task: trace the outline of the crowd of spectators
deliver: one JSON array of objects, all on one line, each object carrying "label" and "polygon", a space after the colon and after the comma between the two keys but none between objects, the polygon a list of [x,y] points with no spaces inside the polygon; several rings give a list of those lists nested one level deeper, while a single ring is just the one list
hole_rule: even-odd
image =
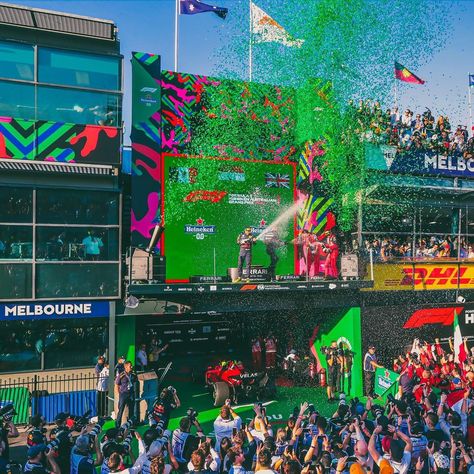
[{"label": "crowd of spectators", "polygon": [[384,144],[397,147],[398,151],[425,151],[430,150],[437,153],[446,154],[460,154],[466,159],[474,158],[474,136],[469,137],[469,132],[466,125],[457,125],[455,129],[451,124],[447,116],[439,115],[436,120],[431,111],[427,109],[422,113],[415,113],[409,109],[405,109],[402,113],[397,107],[383,111],[379,101],[361,100],[358,105],[350,101],[350,120],[353,124],[354,130],[364,140],[379,144]]},{"label": "crowd of spectators", "polygon": [[457,259],[459,254],[459,259],[474,259],[474,246],[463,238],[461,238],[459,247],[456,239],[449,236],[440,237],[433,236],[424,239],[414,240],[408,236],[400,236],[392,235],[382,237],[366,238],[364,241],[364,246],[362,250],[365,257],[368,257],[371,252],[374,261],[381,262],[385,262],[397,259],[421,260],[440,259]]}]

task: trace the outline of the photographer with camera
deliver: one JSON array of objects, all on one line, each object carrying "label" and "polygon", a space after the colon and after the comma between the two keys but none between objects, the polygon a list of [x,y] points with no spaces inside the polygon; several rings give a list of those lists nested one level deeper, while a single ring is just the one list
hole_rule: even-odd
[{"label": "photographer with camera", "polygon": [[32,446],[28,448],[27,455],[28,460],[24,467],[24,473],[37,474],[48,474],[52,473],[57,474],[61,474],[60,468],[55,458],[55,452],[51,449],[48,450],[46,444],[37,444],[39,445]]},{"label": "photographer with camera", "polygon": [[56,417],[55,421],[56,427],[51,430],[49,440],[47,447],[50,450],[54,451],[54,455],[62,474],[70,472],[70,458],[72,446],[72,433],[68,425],[70,419],[68,413],[60,412]]},{"label": "photographer with camera", "polygon": [[328,402],[335,402],[335,393],[340,387],[341,368],[343,361],[343,351],[339,350],[338,346],[336,341],[332,341],[329,347],[324,346],[320,347],[322,352],[325,356],[327,365],[327,396]]},{"label": "photographer with camera", "polygon": [[[103,457],[100,449],[98,435],[92,436],[86,432],[87,428],[85,426],[81,432],[80,436],[75,440],[75,444],[71,451],[71,465],[70,474],[95,474],[95,467],[102,465]],[[95,454],[95,460],[93,456],[92,448]]]},{"label": "photographer with camera", "polygon": [[231,439],[234,429],[240,430],[242,425],[242,420],[238,414],[231,408],[231,400],[227,399],[225,403],[221,408],[219,415],[214,422],[214,430],[216,438],[216,451],[219,452],[222,439],[226,437]]},{"label": "photographer with camera", "polygon": [[[109,433],[110,440],[106,439],[106,443],[110,444],[106,447],[102,446],[102,450],[104,458],[101,469],[101,474],[117,473],[124,474],[138,474],[142,469],[143,464],[146,459],[146,449],[143,441],[139,433],[133,430],[129,431],[122,445],[116,441],[112,441],[112,437],[114,433]],[[132,450],[130,448],[133,436],[137,439],[138,445],[138,456],[135,461]],[[124,459],[126,455],[130,458],[132,466],[128,468]],[[113,428],[107,431],[115,430]],[[105,438],[108,438],[107,432]]]},{"label": "photographer with camera", "polygon": [[163,431],[167,429],[171,413],[171,411],[182,406],[175,388],[171,386],[168,387],[163,389],[158,398],[154,401],[152,409],[148,416],[150,426],[154,427],[158,430]]},{"label": "photographer with camera", "polygon": [[[192,452],[196,450],[204,436],[202,429],[197,419],[198,413],[192,408],[187,409],[187,416],[180,419],[179,428],[175,429],[172,434],[172,451],[178,463],[181,471],[186,471],[186,466],[191,456]],[[191,435],[191,429],[194,424],[197,435]]]},{"label": "photographer with camera", "polygon": [[114,453],[122,456],[129,455],[132,463],[133,464],[135,460],[132,452],[130,448],[134,435],[139,441],[139,455],[145,452],[145,449],[140,435],[134,432],[133,427],[134,420],[129,420],[123,425],[119,429],[115,428],[111,428],[107,430],[101,442],[100,447],[102,453],[103,461],[101,469],[101,474],[106,474],[110,471],[109,464],[109,459]]},{"label": "photographer with camera", "polygon": [[27,435],[27,445],[30,447],[36,445],[43,444],[47,444],[46,431],[47,433],[46,427],[45,429],[46,421],[42,415],[38,414],[31,417],[29,423],[32,428]]},{"label": "photographer with camera", "polygon": [[9,439],[19,437],[19,433],[16,427],[13,422],[13,417],[17,414],[13,404],[9,403],[0,409],[0,442],[4,441],[3,442],[5,446],[3,451],[0,456],[8,461],[10,454]]}]

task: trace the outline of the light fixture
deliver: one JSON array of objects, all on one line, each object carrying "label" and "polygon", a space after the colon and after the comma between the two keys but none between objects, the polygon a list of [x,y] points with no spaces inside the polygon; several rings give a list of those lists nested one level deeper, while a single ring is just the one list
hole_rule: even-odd
[{"label": "light fixture", "polygon": [[127,308],[134,309],[138,307],[140,302],[139,299],[132,295],[128,295],[125,300],[125,305]]},{"label": "light fixture", "polygon": [[157,224],[154,229],[150,240],[146,249],[146,252],[151,253],[152,253],[165,229],[165,227],[161,224]]}]

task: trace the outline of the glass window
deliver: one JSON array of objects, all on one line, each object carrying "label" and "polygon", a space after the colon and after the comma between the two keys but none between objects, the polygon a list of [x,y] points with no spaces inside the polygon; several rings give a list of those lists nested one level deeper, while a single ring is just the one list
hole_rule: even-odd
[{"label": "glass window", "polygon": [[120,89],[120,58],[75,52],[41,48],[38,49],[38,78],[39,82],[55,84],[67,85],[116,91]]},{"label": "glass window", "polygon": [[119,194],[115,193],[98,191],[71,190],[61,189],[37,189],[37,222],[45,224],[70,224],[105,225],[118,225]]},{"label": "glass window", "polygon": [[36,324],[29,321],[16,321],[14,322],[2,322],[2,331],[0,331],[0,372],[10,372],[22,370],[36,370],[41,369],[41,355],[42,339],[41,334],[37,331]]},{"label": "glass window", "polygon": [[37,227],[36,254],[36,260],[55,260],[72,261],[89,260],[112,261],[118,261],[118,230],[114,229],[73,227]]},{"label": "glass window", "polygon": [[17,118],[18,119],[35,120],[35,91],[33,85],[0,81],[0,116]]},{"label": "glass window", "polygon": [[13,260],[21,259],[23,260],[32,258],[33,243],[32,236],[32,227],[28,226],[8,225],[0,224],[0,259],[15,259]]},{"label": "glass window", "polygon": [[24,188],[0,187],[0,201],[2,204],[0,207],[0,222],[11,223],[32,223],[32,189]]},{"label": "glass window", "polygon": [[111,94],[47,87],[38,87],[38,100],[37,119],[44,120],[77,124],[92,124],[104,126],[116,126],[120,123],[119,96]]},{"label": "glass window", "polygon": [[38,263],[36,266],[36,297],[41,298],[102,297],[117,297],[119,292],[118,283],[120,277],[118,264],[64,264]]},{"label": "glass window", "polygon": [[[0,299],[3,299],[32,298],[32,264],[0,264]],[[1,334],[4,331],[0,331]]]},{"label": "glass window", "polygon": [[14,79],[33,81],[34,79],[34,49],[32,45],[27,45],[11,42],[0,42],[0,77]]},{"label": "glass window", "polygon": [[108,332],[106,320],[93,320],[89,319],[86,321],[56,321],[45,324],[42,334],[42,343],[44,350],[44,369],[50,369],[67,368],[85,366],[94,366],[98,356],[104,354],[108,346]]}]

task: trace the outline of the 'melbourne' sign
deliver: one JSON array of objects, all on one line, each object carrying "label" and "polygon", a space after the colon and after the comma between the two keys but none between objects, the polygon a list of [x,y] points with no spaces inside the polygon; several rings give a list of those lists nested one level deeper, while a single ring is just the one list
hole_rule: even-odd
[{"label": "'melbourne' sign", "polygon": [[106,317],[109,315],[109,303],[102,301],[91,302],[87,301],[81,302],[48,302],[24,304],[18,303],[12,303],[0,304],[0,320],[6,321],[21,320],[58,319],[83,318]]}]

